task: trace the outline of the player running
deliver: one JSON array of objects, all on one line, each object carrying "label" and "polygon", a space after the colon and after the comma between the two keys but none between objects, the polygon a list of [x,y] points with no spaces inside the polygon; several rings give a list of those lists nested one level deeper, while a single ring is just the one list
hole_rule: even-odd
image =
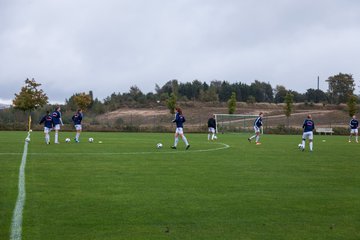
[{"label": "player running", "polygon": [[351,141],[352,135],[355,135],[355,140],[357,144],[358,142],[358,127],[359,125],[358,120],[357,120],[355,115],[353,115],[349,125],[350,125],[350,129],[349,144]]},{"label": "player running", "polygon": [[315,125],[312,119],[312,116],[309,114],[305,120],[302,127],[303,128],[302,143],[300,148],[303,152],[305,149],[305,141],[307,137],[309,141],[309,146],[311,153],[313,150],[313,130],[315,129]]},{"label": "player running", "polygon": [[215,136],[216,128],[216,124],[215,115],[214,115],[208,119],[208,140],[212,140],[216,139],[216,134]]},{"label": "player running", "polygon": [[72,120],[74,124],[74,126],[76,130],[75,142],[77,142],[78,144],[79,140],[80,134],[82,130],[82,127],[81,122],[83,118],[82,109],[78,109],[76,113],[72,116]]},{"label": "player running", "polygon": [[180,136],[186,145],[186,149],[187,151],[190,147],[190,146],[183,132],[183,123],[186,121],[184,116],[182,114],[182,110],[178,107],[174,109],[176,110],[175,119],[171,122],[175,122],[176,123],[176,127],[174,144],[171,148],[176,150],[179,139],[178,138],[180,134]]},{"label": "player running", "polygon": [[261,131],[263,123],[262,122],[263,112],[260,112],[258,117],[256,119],[254,123],[254,125],[255,135],[251,136],[248,140],[249,142],[253,141],[251,140],[256,137],[255,141],[256,145],[260,145],[261,143],[259,142],[260,136]]},{"label": "player running", "polygon": [[53,118],[49,111],[47,111],[46,115],[43,116],[39,123],[40,124],[44,123],[44,128],[45,140],[46,144],[50,144],[50,137],[49,133],[50,133],[54,125]]},{"label": "player running", "polygon": [[57,144],[59,144],[58,138],[58,134],[60,129],[60,123],[62,126],[64,125],[62,121],[60,109],[60,106],[57,106],[55,109],[55,110],[52,114],[53,119],[54,123],[55,135],[55,139],[54,143]]}]

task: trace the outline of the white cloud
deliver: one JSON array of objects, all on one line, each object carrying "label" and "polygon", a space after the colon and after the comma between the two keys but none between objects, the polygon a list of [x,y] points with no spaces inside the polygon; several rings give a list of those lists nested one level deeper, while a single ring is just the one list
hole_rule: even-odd
[{"label": "white cloud", "polygon": [[271,1],[202,0],[194,1],[186,0],[167,1],[163,0],[147,1],[143,0],[123,1],[109,0],[101,1],[29,1],[16,0],[0,2],[0,52],[0,98],[11,99],[20,88],[25,78],[34,78],[39,82],[52,101],[62,101],[76,92],[93,90],[96,97],[103,98],[114,92],[126,92],[132,85],[136,85],[144,92],[153,91],[156,83],[161,85],[174,78],[184,83],[196,79],[209,82],[214,79],[252,83],[255,79],[271,83],[273,87],[280,83],[288,88],[302,92],[311,87],[316,87],[316,78],[320,74],[323,91],[327,87],[324,82],[326,78],[339,72],[352,73],[357,81],[360,73],[357,66],[360,19],[360,3],[351,0],[339,1],[287,1],[283,0]]}]

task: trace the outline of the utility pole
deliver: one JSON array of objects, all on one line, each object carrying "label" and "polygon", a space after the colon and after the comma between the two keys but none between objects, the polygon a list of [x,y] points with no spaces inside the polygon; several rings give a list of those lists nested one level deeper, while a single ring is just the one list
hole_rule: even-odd
[{"label": "utility pole", "polygon": [[317,90],[319,90],[319,75],[317,78]]},{"label": "utility pole", "polygon": [[318,100],[319,88],[319,75],[317,78],[317,90],[315,96],[315,101],[317,104]]}]

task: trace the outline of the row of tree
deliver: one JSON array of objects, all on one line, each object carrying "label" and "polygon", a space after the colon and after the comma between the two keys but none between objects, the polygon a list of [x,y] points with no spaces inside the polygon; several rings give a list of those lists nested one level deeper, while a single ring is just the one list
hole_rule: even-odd
[{"label": "row of tree", "polygon": [[110,107],[110,109],[115,109],[119,107],[123,104],[130,104],[132,103],[143,104],[147,102],[162,101],[168,100],[172,93],[178,101],[191,101],[214,102],[227,102],[234,92],[236,96],[236,101],[253,103],[258,102],[283,103],[287,93],[292,93],[294,102],[307,102],[320,103],[318,102],[337,104],[347,102],[350,96],[354,95],[355,86],[355,82],[351,74],[346,74],[340,73],[327,79],[329,87],[327,92],[317,89],[309,88],[304,94],[287,88],[278,84],[274,89],[270,83],[262,82],[256,80],[249,85],[241,82],[231,83],[224,81],[213,80],[210,84],[196,80],[192,82],[181,83],[177,80],[170,80],[162,86],[156,85],[155,89],[155,93],[144,94],[137,86],[132,86],[128,93],[114,93],[104,99],[104,104]]},{"label": "row of tree", "polygon": [[[102,101],[93,97],[93,92],[85,93],[76,93],[66,100],[65,104],[62,108],[65,114],[69,114],[79,108],[83,109],[87,112],[87,116],[94,116],[123,107],[148,107],[152,105],[166,105],[172,114],[177,101],[181,101],[224,102],[228,102],[228,113],[235,113],[236,109],[236,103],[240,101],[251,103],[259,102],[280,103],[285,103],[284,113],[288,118],[291,114],[294,102],[332,103],[336,104],[343,103],[347,103],[350,116],[357,112],[357,104],[359,97],[354,95],[355,83],[351,74],[340,74],[328,78],[329,88],[327,92],[317,89],[309,89],[304,93],[299,93],[295,91],[286,89],[284,86],[277,86],[273,89],[270,83],[261,82],[256,80],[249,85],[244,83],[230,83],[226,81],[213,81],[209,84],[195,80],[192,82],[180,83],[176,80],[171,80],[162,86],[156,85],[154,94],[152,92],[145,94],[136,86],[131,86],[129,92],[123,93],[114,93],[107,97]],[[38,117],[43,114],[45,109],[49,110],[54,107],[48,105],[48,97],[40,87],[42,85],[34,80],[26,79],[25,84],[19,93],[14,95],[13,106],[8,112],[0,111],[0,123],[7,122],[13,122],[16,118],[16,108],[25,112],[32,113],[33,116]]]},{"label": "row of tree", "polygon": [[[223,102],[228,102],[231,98],[232,101],[253,103],[257,102],[280,103],[285,102],[287,95],[291,94],[293,102],[334,103],[332,104],[346,103],[352,98],[358,100],[358,97],[354,95],[355,86],[355,82],[351,74],[346,74],[340,73],[328,78],[329,89],[326,93],[319,89],[308,89],[305,93],[301,93],[287,89],[283,86],[279,85],[273,88],[270,83],[261,82],[256,80],[249,85],[241,82],[232,83],[214,80],[210,84],[196,80],[192,82],[181,83],[177,80],[170,80],[161,87],[156,84],[155,89],[155,93],[152,92],[145,94],[136,86],[131,86],[129,92],[123,93],[113,93],[102,101],[93,97],[93,92],[85,93],[76,93],[66,100],[66,108],[70,110],[75,110],[78,108],[86,109],[96,114],[99,114],[117,109],[121,107],[141,107],[162,102],[166,102],[170,110],[177,101]],[[26,79],[25,84],[22,88],[19,94],[15,94],[15,98],[13,102],[14,107],[24,111],[36,109],[48,103],[48,98],[42,89],[37,89],[42,85],[33,80]]]}]

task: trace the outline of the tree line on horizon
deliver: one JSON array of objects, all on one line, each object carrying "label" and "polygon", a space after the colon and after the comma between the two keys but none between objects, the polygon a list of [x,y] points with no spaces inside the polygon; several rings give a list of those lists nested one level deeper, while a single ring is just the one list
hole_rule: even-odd
[{"label": "tree line on horizon", "polygon": [[[298,102],[333,104],[347,103],[352,112],[357,112],[356,104],[359,102],[359,96],[354,94],[355,86],[355,82],[351,74],[346,74],[340,73],[327,79],[329,87],[327,92],[317,89],[308,88],[305,93],[301,93],[288,89],[284,86],[278,85],[274,88],[268,83],[255,80],[252,84],[247,84],[239,82],[233,83],[215,80],[208,83],[195,80],[191,82],[182,83],[175,79],[167,82],[162,86],[156,84],[155,89],[155,93],[152,92],[145,94],[136,86],[131,86],[129,92],[119,93],[113,93],[101,101],[97,98],[94,98],[92,91],[73,94],[70,98],[65,100],[65,104],[62,107],[64,114],[70,114],[80,108],[86,111],[88,116],[94,116],[118,109],[124,107],[137,108],[144,107],[167,106],[171,113],[178,102],[187,102],[189,101],[217,103],[228,103],[229,113],[234,113],[236,108],[236,102],[246,102],[251,104],[259,102],[276,103],[285,103],[288,107],[287,111],[291,114],[291,105]],[[18,110],[26,114],[35,116],[36,119],[47,110],[51,110],[55,107],[48,104],[48,98],[45,92],[40,88],[41,84],[36,82],[35,79],[26,79],[24,85],[19,93],[15,95],[12,106],[8,109],[0,110],[0,125],[5,122],[9,124],[19,118],[19,114]]]},{"label": "tree line on horizon", "polygon": [[[79,108],[89,110],[95,113],[102,113],[115,110],[122,107],[145,107],[152,104],[166,103],[179,101],[184,102],[190,101],[220,103],[228,102],[232,98],[238,102],[257,103],[265,102],[268,103],[284,103],[287,94],[291,94],[293,102],[297,103],[302,102],[315,103],[334,104],[347,103],[351,97],[359,101],[359,96],[354,93],[356,84],[351,74],[346,74],[340,73],[330,77],[326,80],[329,86],[327,93],[319,89],[308,88],[305,93],[300,93],[296,91],[289,89],[282,85],[276,85],[274,88],[270,83],[262,82],[256,80],[250,84],[240,82],[230,83],[226,81],[212,80],[210,84],[196,80],[189,82],[182,83],[175,79],[167,81],[163,86],[155,85],[155,92],[144,93],[135,85],[130,87],[129,92],[119,93],[114,92],[103,100],[94,97],[93,91],[79,93],[75,93],[65,101],[65,108],[72,110]],[[22,94],[15,94],[15,98],[12,103],[14,107],[21,110],[30,109],[34,110],[41,106],[48,104],[48,98],[42,90],[35,89],[42,85],[33,80],[26,79],[24,83],[30,85],[26,88],[21,89]],[[31,105],[33,101],[38,102],[32,108],[25,105]],[[34,99],[29,98],[30,91],[33,91]]]},{"label": "tree line on horizon", "polygon": [[[269,83],[263,82],[256,80],[249,85],[249,84],[239,82],[231,83],[224,81],[215,80],[208,83],[197,80],[190,82],[182,83],[175,79],[167,82],[162,86],[156,84],[155,89],[155,93],[151,92],[146,94],[141,91],[137,86],[131,86],[129,92],[121,93],[113,93],[104,99],[103,103],[105,107],[111,111],[123,106],[133,106],[160,101],[161,102],[167,101],[172,98],[176,98],[176,101],[180,101],[184,102],[188,101],[211,102],[227,102],[235,92],[236,102],[258,103],[262,102],[273,103],[284,103],[286,95],[290,93],[293,97],[295,103],[301,102],[333,104],[347,103],[351,95],[359,99],[358,95],[354,95],[355,86],[355,82],[351,74],[346,74],[340,73],[329,77],[326,81],[328,82],[329,88],[327,92],[317,89],[310,88],[304,93],[300,93],[296,91],[289,89],[282,85],[278,85],[274,87]],[[67,104],[70,101],[66,100]]]}]

